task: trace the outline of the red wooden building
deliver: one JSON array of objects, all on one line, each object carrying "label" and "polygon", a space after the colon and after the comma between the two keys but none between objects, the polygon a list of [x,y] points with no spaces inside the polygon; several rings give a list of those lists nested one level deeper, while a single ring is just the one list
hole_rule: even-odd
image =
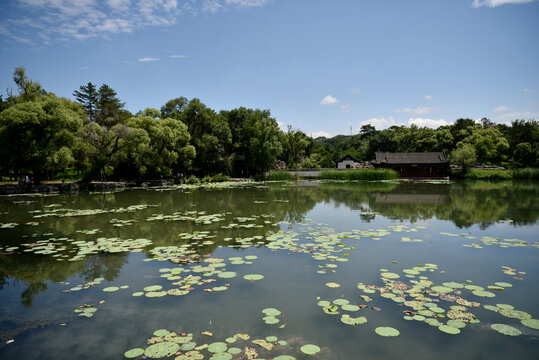
[{"label": "red wooden building", "polygon": [[449,161],[443,152],[406,153],[389,153],[375,152],[375,160],[371,163],[376,167],[380,167],[393,169],[399,173],[401,178],[444,178],[449,176],[450,165]]}]

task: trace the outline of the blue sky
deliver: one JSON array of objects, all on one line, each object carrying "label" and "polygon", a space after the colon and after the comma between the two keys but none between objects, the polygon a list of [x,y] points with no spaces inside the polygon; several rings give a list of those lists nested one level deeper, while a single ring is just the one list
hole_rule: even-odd
[{"label": "blue sky", "polygon": [[270,110],[283,127],[290,125],[309,134],[330,136],[355,132],[364,124],[373,124],[378,129],[404,124],[435,127],[453,122],[460,117],[480,118],[487,117],[496,122],[508,122],[517,118],[539,119],[539,1],[533,0],[1,0],[0,5],[0,92],[13,87],[12,72],[16,66],[25,66],[28,76],[58,95],[72,98],[73,91],[86,82],[111,85],[132,112],[149,107],[159,108],[170,99],[182,96],[199,98],[208,106],[218,111],[243,106]]}]

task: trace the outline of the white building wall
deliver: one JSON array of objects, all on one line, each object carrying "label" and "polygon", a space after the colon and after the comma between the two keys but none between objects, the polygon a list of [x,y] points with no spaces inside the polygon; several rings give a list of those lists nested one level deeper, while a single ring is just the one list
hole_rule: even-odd
[{"label": "white building wall", "polygon": [[356,165],[359,165],[359,163],[352,160],[344,160],[346,161],[339,162],[337,165],[337,169],[346,169],[347,167],[347,165],[349,165],[348,168],[355,168]]}]

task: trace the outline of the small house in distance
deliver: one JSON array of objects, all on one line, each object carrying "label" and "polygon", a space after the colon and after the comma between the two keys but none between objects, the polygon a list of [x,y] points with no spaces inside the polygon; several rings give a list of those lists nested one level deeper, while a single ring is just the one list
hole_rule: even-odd
[{"label": "small house in distance", "polygon": [[398,172],[400,177],[409,178],[443,178],[449,176],[450,165],[449,161],[443,152],[406,153],[390,153],[376,152],[373,164],[376,167],[389,168]]},{"label": "small house in distance", "polygon": [[337,169],[353,169],[361,165],[361,161],[358,159],[348,154],[343,157],[337,161]]}]

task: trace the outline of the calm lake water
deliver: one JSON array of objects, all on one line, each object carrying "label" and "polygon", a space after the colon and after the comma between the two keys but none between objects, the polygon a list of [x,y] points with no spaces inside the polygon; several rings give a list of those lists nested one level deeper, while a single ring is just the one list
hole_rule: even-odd
[{"label": "calm lake water", "polygon": [[[110,194],[0,197],[0,359],[122,359],[126,353],[137,358],[167,356],[180,359],[443,359],[539,359],[539,270],[539,183],[331,183],[299,182],[228,187],[134,190]],[[396,336],[381,336],[386,327]]]}]

